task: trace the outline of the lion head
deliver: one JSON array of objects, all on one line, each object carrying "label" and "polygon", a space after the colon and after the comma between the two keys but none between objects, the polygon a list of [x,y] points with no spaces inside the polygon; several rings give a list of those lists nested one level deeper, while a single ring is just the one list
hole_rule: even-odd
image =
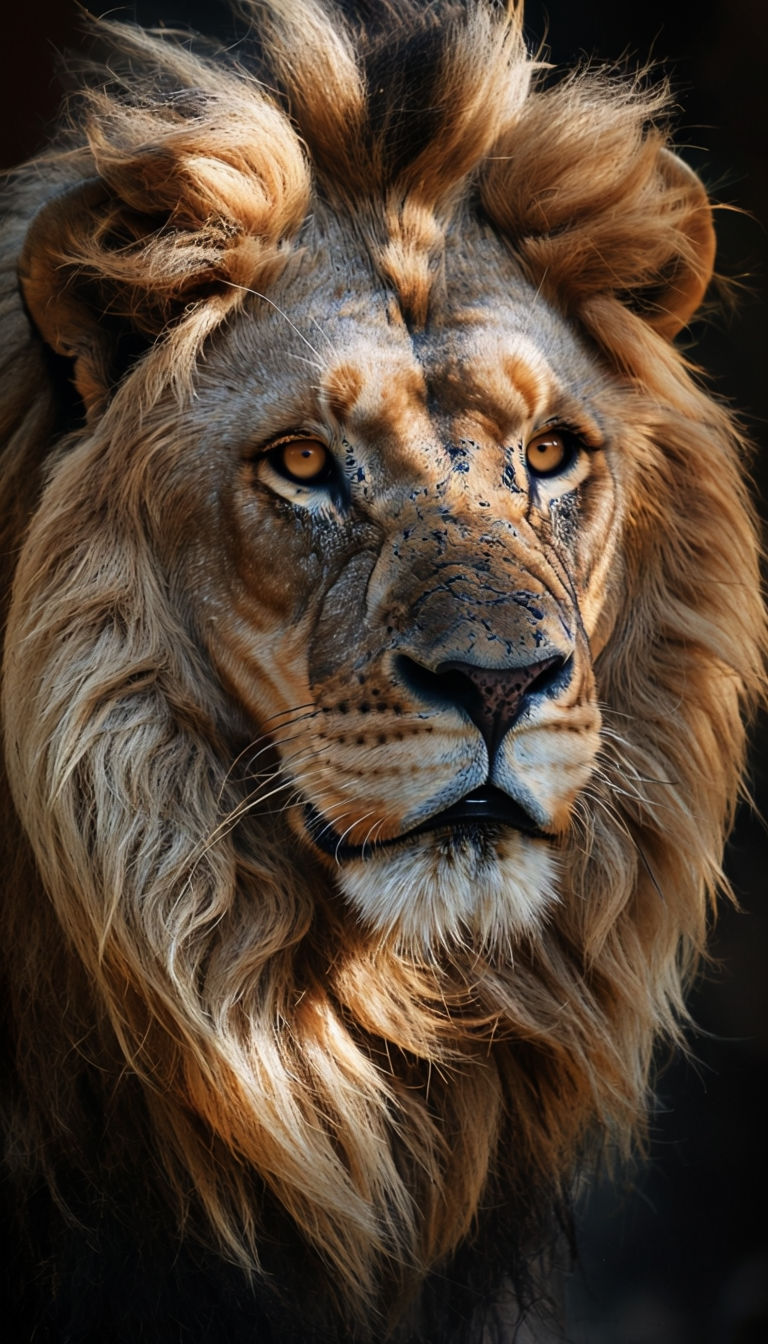
[{"label": "lion head", "polygon": [[380,6],[364,31],[323,0],[268,0],[241,64],[166,37],[105,25],[127,74],[90,87],[57,148],[11,179],[4,278],[4,550],[16,557],[3,663],[10,887],[3,938],[17,1047],[11,1137],[17,1168],[66,1187],[109,1170],[152,1190],[178,1221],[250,1272],[263,1263],[270,1208],[291,1224],[363,1334],[392,1301],[418,1315],[419,1285],[472,1241],[497,1288],[515,1250],[530,1251],[595,1133],[625,1143],[640,1125],[654,1040],[679,1031],[683,981],[700,949],[743,764],[744,718],[761,690],[763,633],[754,532],[737,429],[672,341],[701,303],[714,263],[711,214],[703,186],[667,145],[664,93],[594,73],[545,80],[522,46],[519,12],[482,4]]}]

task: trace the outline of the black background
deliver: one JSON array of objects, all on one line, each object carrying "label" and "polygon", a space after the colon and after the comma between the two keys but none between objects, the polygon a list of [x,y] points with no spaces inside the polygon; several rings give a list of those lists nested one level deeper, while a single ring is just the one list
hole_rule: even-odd
[{"label": "black background", "polygon": [[[756,816],[743,808],[729,852],[727,867],[743,909],[724,908],[713,941],[716,963],[699,982],[691,1002],[699,1030],[691,1037],[694,1061],[673,1060],[660,1075],[650,1163],[587,1192],[579,1221],[581,1268],[570,1287],[570,1344],[761,1344],[768,1341],[768,1243],[765,1151],[768,1135],[765,1089],[768,1055],[768,919],[763,895],[768,858],[765,830]],[[768,344],[764,322],[765,222],[768,218],[768,7],[763,0],[702,0],[696,5],[648,0],[631,5],[602,0],[553,0],[547,5],[531,2],[526,6],[526,26],[534,46],[545,38],[553,62],[566,65],[589,56],[634,67],[652,60],[671,78],[679,106],[677,142],[721,202],[741,209],[719,214],[719,270],[743,283],[736,310],[717,313],[695,329],[697,359],[710,370],[714,389],[742,409],[758,444],[766,435]],[[0,166],[11,166],[41,146],[59,103],[58,53],[81,46],[81,20],[74,0],[15,0],[15,13],[5,17],[0,74]],[[109,13],[146,22],[183,23],[227,37],[234,29],[225,3],[142,0]],[[764,731],[756,735],[753,776],[758,805],[768,812]],[[759,451],[755,460],[756,489],[768,497],[768,465]]]}]

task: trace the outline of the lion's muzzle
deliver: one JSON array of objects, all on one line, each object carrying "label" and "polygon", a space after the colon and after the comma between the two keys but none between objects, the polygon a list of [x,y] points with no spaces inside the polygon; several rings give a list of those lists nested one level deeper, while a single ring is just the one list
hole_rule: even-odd
[{"label": "lion's muzzle", "polygon": [[465,712],[480,731],[486,744],[489,760],[493,760],[497,748],[531,697],[556,692],[569,676],[569,660],[558,652],[547,657],[518,666],[489,667],[467,661],[445,660],[433,671],[408,655],[399,655],[397,663],[400,678],[421,699],[431,706],[451,706]]}]

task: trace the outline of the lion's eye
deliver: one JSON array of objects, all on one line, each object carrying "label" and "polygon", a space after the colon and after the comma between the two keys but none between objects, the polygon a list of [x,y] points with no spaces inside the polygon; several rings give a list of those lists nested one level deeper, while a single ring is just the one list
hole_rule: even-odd
[{"label": "lion's eye", "polygon": [[268,454],[270,464],[281,475],[293,482],[310,485],[324,484],[331,480],[333,473],[333,458],[327,447],[318,440],[308,438],[287,440],[274,446]]},{"label": "lion's eye", "polygon": [[528,444],[525,451],[527,464],[532,473],[537,476],[544,477],[555,475],[563,471],[570,465],[578,451],[578,444],[573,435],[565,431],[557,430],[547,430],[535,436]]}]

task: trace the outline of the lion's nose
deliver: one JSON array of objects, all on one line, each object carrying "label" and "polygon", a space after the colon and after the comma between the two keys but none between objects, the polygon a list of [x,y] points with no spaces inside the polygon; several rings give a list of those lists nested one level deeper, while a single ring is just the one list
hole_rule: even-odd
[{"label": "lion's nose", "polygon": [[536,662],[514,667],[490,668],[455,660],[444,661],[433,671],[406,655],[401,655],[398,660],[400,675],[421,700],[436,706],[452,705],[465,711],[483,735],[491,759],[506,733],[520,714],[523,700],[544,693],[554,687],[569,662],[559,653]]}]

